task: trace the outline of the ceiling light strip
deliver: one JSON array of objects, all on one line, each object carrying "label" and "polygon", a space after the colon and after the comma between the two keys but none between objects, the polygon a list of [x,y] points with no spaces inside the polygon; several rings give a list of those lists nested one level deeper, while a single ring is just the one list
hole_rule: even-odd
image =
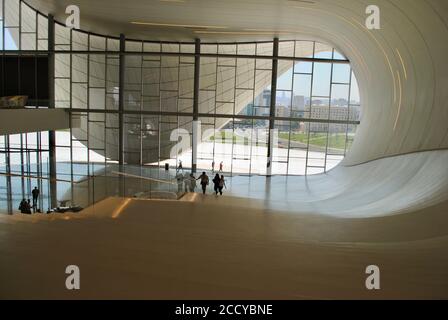
[{"label": "ceiling light strip", "polygon": [[171,27],[184,28],[213,29],[227,29],[227,27],[225,26],[218,26],[198,25],[179,24],[167,23],[146,22],[136,21],[132,21],[131,24],[137,25],[141,25],[159,27]]}]

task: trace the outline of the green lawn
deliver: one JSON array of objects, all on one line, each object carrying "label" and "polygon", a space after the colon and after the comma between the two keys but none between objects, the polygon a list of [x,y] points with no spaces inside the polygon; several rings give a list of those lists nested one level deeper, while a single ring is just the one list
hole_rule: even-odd
[{"label": "green lawn", "polygon": [[[223,131],[217,133],[216,136],[212,136],[208,139],[211,141],[217,140],[221,143],[228,143],[241,144],[250,143],[245,139],[234,135],[232,140],[232,135],[225,137],[225,132]],[[334,134],[330,134],[328,138],[329,148],[335,149],[339,149],[344,150],[346,142],[346,137],[345,133],[338,133]],[[327,143],[327,134],[323,133],[310,133],[310,146],[313,146],[325,148]],[[291,141],[294,141],[302,143],[307,144],[308,138],[308,133],[291,133]],[[289,139],[289,132],[279,132],[279,138],[287,140]]]},{"label": "green lawn", "polygon": [[[335,134],[331,134],[328,138],[329,148],[340,149],[345,149],[346,134],[342,133]],[[326,147],[327,141],[327,134],[323,133],[311,133],[309,142],[311,146]],[[291,141],[301,142],[302,143],[307,144],[308,138],[308,133],[291,133]],[[281,132],[283,133],[279,133],[279,138],[289,140],[289,133],[285,132]]]}]

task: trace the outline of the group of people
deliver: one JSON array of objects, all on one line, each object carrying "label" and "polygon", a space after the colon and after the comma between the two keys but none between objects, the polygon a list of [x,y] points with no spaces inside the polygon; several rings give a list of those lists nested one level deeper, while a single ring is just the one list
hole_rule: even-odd
[{"label": "group of people", "polygon": [[[178,167],[177,165],[176,172],[182,171],[183,173],[183,165],[182,160],[179,160]],[[217,172],[223,172],[223,170],[224,164],[222,160],[219,165],[219,171]],[[211,165],[211,169],[214,174],[215,171],[215,161],[213,160]]]},{"label": "group of people", "polygon": [[[223,172],[223,161],[221,161],[219,165],[219,171],[217,172]],[[213,159],[212,164],[212,172],[216,171],[215,170],[215,162]]]},{"label": "group of people", "polygon": [[21,201],[18,209],[19,209],[21,213],[28,214],[39,212],[38,206],[37,205],[40,192],[38,188],[36,186],[32,191],[32,195],[33,201],[32,206],[30,200],[30,199],[25,200],[25,198]]},{"label": "group of people", "polygon": [[[226,185],[224,175],[221,175],[221,176],[217,173],[212,181],[214,186],[214,192],[217,196],[219,194],[217,193],[223,194],[223,189],[228,187],[226,187]],[[209,178],[205,172],[203,172],[199,178],[196,180],[201,180],[200,184],[201,184],[203,194],[205,194],[206,193],[207,187],[209,184]]]},{"label": "group of people", "polygon": [[[179,172],[176,177],[178,185],[178,191],[182,193],[182,185],[183,183],[185,192],[195,192],[197,185],[197,180],[200,180],[200,184],[202,189],[202,193],[206,195],[207,187],[210,183],[210,180],[206,172],[203,172],[197,179],[192,172],[189,176],[184,176]],[[214,191],[215,195],[223,195],[223,190],[226,186],[224,175],[216,174],[212,182],[214,186]]]},{"label": "group of people", "polygon": [[184,176],[182,173],[178,172],[176,176],[176,178],[178,186],[178,192],[182,192],[182,187],[184,184],[184,188],[185,192],[195,192],[196,186],[196,178],[195,178],[193,173],[192,172],[189,176],[187,175]]}]

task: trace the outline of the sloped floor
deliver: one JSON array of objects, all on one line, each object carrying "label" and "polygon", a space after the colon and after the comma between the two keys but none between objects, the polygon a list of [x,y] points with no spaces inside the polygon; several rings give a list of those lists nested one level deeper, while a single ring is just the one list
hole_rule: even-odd
[{"label": "sloped floor", "polygon": [[279,211],[314,213],[336,217],[353,218],[378,217],[413,212],[448,200],[448,150],[422,152],[386,158],[355,166],[349,167],[341,165],[325,174],[306,176],[276,176],[269,178],[258,176],[234,177],[228,180],[228,189],[226,193],[233,196],[256,199],[264,202],[264,207]]},{"label": "sloped floor", "polygon": [[[420,211],[383,217],[361,219],[332,217],[326,215],[284,212],[267,208],[266,201],[225,196],[219,197],[189,194],[182,201],[140,200],[109,198],[85,210],[82,214],[0,216],[0,298],[61,298],[65,299],[86,298],[201,299],[318,299],[437,298],[448,298],[448,202],[443,202]],[[81,274],[81,291],[69,291],[65,289],[65,267],[74,264],[80,267]],[[366,267],[373,263],[381,268],[381,291],[369,291],[365,289]]]}]

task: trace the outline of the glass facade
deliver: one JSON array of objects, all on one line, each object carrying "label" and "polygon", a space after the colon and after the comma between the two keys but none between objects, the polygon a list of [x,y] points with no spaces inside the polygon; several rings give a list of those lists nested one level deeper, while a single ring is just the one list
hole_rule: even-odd
[{"label": "glass facade", "polygon": [[[1,0],[0,24],[2,28],[0,44],[3,56],[26,55],[54,59],[54,70],[50,69],[54,92],[47,102],[36,99],[26,107],[49,107],[64,108],[70,113],[71,127],[56,133],[55,146],[58,178],[69,187],[58,186],[58,190],[66,190],[79,179],[87,177],[101,168],[118,164],[140,167],[157,168],[168,165],[174,169],[181,161],[184,169],[194,167],[198,170],[222,169],[229,174],[267,175],[300,175],[324,173],[337,165],[349,150],[360,118],[359,90],[349,62],[340,52],[328,45],[313,41],[288,40],[236,43],[154,42],[102,36],[68,28],[61,24],[49,25],[49,19],[19,0]],[[49,141],[47,132],[0,136],[0,185],[3,202],[6,185],[20,186],[18,194],[28,195],[36,183],[25,176],[48,175]],[[200,124],[197,134],[198,146],[193,147],[195,120]],[[41,190],[48,189],[46,179],[38,180]],[[51,41],[54,27],[54,50]],[[19,177],[4,174],[17,173]]]}]

